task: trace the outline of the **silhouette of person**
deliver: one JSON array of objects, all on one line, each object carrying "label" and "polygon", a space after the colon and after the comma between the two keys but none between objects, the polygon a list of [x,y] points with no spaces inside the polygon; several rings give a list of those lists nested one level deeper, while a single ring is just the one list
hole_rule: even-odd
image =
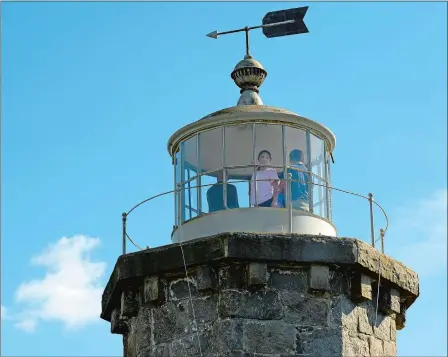
[{"label": "silhouette of person", "polygon": [[[207,200],[209,208],[209,213],[226,209],[224,205],[223,171],[219,171],[217,174],[217,183],[210,187],[207,192]],[[227,183],[227,209],[239,208],[237,189],[233,184]]]},{"label": "silhouette of person", "polygon": [[[289,154],[291,168],[287,169],[287,173],[292,175],[291,190],[291,194],[292,208],[295,209],[305,211],[309,211],[309,197],[308,188],[309,176],[307,167],[303,163],[303,152],[298,149],[294,149]],[[281,194],[279,194],[279,207],[285,207],[285,195],[284,191],[286,182],[283,180],[280,186]],[[281,173],[279,178],[283,179],[283,173]]]}]

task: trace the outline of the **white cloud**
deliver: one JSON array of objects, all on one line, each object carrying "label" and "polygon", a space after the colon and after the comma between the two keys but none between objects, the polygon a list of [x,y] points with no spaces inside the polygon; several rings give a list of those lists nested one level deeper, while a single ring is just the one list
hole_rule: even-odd
[{"label": "white cloud", "polygon": [[385,245],[386,253],[404,263],[421,276],[426,276],[438,273],[446,269],[447,259],[446,253],[447,249],[447,189],[436,190],[432,195],[422,199],[414,199],[410,200],[396,211],[391,213],[391,226],[385,238]]},{"label": "white cloud", "polygon": [[28,332],[30,333],[35,331],[37,324],[37,320],[32,318],[25,318],[15,324],[15,326],[23,331]]},{"label": "white cloud", "polygon": [[7,310],[5,306],[1,305],[0,316],[1,316],[1,320],[4,320],[7,316]]},{"label": "white cloud", "polygon": [[88,323],[98,321],[101,308],[101,297],[103,289],[99,279],[103,276],[106,266],[104,262],[92,262],[89,253],[99,245],[100,239],[79,235],[70,238],[64,237],[49,247],[41,254],[32,258],[32,263],[46,268],[46,273],[43,278],[22,283],[16,293],[16,301],[24,304],[25,308],[18,315],[20,320],[14,326],[28,332],[33,332],[39,321],[60,321],[69,329],[81,327]]}]

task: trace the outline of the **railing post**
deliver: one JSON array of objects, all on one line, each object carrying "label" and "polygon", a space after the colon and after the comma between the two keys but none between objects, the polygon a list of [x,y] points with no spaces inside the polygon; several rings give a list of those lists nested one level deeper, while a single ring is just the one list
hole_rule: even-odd
[{"label": "railing post", "polygon": [[[253,160],[254,168],[253,166],[254,184],[254,206],[255,208],[258,204],[257,199],[257,168],[256,164],[258,159],[256,151],[256,125],[254,122],[252,125],[252,142],[253,148],[252,146],[253,154]],[[249,198],[249,207],[250,205],[250,196]]]},{"label": "railing post", "polygon": [[126,223],[127,215],[126,213],[122,213],[122,253],[123,255],[126,254]]},{"label": "railing post", "polygon": [[182,199],[181,201],[182,195],[181,191],[182,189],[182,185],[183,184],[179,183],[175,186],[177,186],[177,189],[175,193],[176,194],[178,195],[178,228],[180,231],[180,227],[181,227],[183,214],[182,209]]},{"label": "railing post", "polygon": [[287,200],[288,204],[289,222],[289,232],[292,233],[293,231],[293,225],[292,206],[292,192],[291,194],[292,188],[292,184],[291,186],[292,180],[292,173],[288,173],[287,184]]},{"label": "railing post", "polygon": [[373,194],[371,193],[368,194],[369,199],[370,215],[370,219],[371,237],[372,247],[375,247],[375,237],[374,226],[374,222],[373,203]]},{"label": "railing post", "polygon": [[384,233],[385,235],[384,229],[380,229],[380,234],[381,250],[384,255]]}]

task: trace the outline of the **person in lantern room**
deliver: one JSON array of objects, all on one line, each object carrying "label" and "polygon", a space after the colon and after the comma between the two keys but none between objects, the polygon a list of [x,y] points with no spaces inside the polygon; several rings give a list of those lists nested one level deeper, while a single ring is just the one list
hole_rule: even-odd
[{"label": "person in lantern room", "polygon": [[[223,176],[223,171],[219,171],[217,174],[217,183],[210,187],[207,192],[207,200],[209,208],[209,213],[210,213],[226,209],[224,205],[224,199]],[[236,187],[233,184],[227,183],[227,209],[239,208],[238,196]]]},{"label": "person in lantern room", "polygon": [[[287,174],[292,174],[291,191],[292,208],[298,210],[309,211],[309,195],[308,190],[309,176],[307,167],[303,163],[303,152],[297,148],[291,151],[289,156],[291,168],[287,168]],[[285,207],[285,190],[287,182],[285,181],[281,181],[279,190],[278,203],[278,207]],[[279,178],[283,180],[283,172],[279,176]]]},{"label": "person in lantern room", "polygon": [[277,207],[279,188],[279,178],[275,169],[270,167],[269,168],[272,158],[271,153],[267,150],[263,150],[259,152],[257,159],[259,165],[256,172],[251,177],[249,193],[251,205],[257,207]]}]

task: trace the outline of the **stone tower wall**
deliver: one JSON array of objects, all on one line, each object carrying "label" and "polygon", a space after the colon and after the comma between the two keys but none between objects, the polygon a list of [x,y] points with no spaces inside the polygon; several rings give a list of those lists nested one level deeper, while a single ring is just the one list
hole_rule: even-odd
[{"label": "stone tower wall", "polygon": [[[395,316],[379,313],[376,326],[374,302],[369,300],[356,304],[350,300],[350,280],[341,269],[324,266],[310,266],[270,267],[261,263],[236,263],[216,268],[203,266],[191,272],[190,285],[192,300],[191,304],[186,276],[166,278],[147,278],[143,297],[147,304],[140,307],[138,315],[128,320],[129,331],[125,334],[125,357],[184,357],[200,355],[197,339],[199,334],[203,356],[261,357],[298,356],[396,356],[395,333]],[[197,335],[193,319],[192,304],[194,308],[198,329]]]},{"label": "stone tower wall", "polygon": [[[360,241],[346,239],[301,237],[296,240],[279,238],[274,241],[256,242],[259,248],[255,250],[253,236],[246,239],[226,240],[223,246],[212,240],[192,243],[185,247],[188,272],[187,280],[183,264],[166,262],[168,251],[179,252],[179,247],[172,246],[163,251],[126,256],[117,265],[103,297],[103,318],[110,320],[112,332],[124,335],[124,357],[181,357],[200,356],[198,336],[203,357],[235,357],[340,356],[348,357],[363,356],[396,356],[396,330],[404,327],[404,310],[418,294],[418,281],[414,272],[392,260],[385,261],[380,282],[376,323],[375,316],[379,276],[365,268],[379,255]],[[406,289],[396,283],[405,280]],[[299,251],[290,251],[296,242]],[[193,308],[198,330],[194,323]]]}]

